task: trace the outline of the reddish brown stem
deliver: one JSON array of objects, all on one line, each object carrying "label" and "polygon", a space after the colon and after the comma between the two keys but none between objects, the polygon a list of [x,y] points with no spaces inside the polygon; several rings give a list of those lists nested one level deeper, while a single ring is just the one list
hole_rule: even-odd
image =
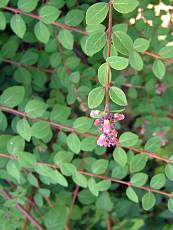
[{"label": "reddish brown stem", "polygon": [[[33,121],[44,121],[49,123],[49,125],[50,125],[56,129],[64,129],[70,132],[74,132],[80,134],[78,135],[87,136],[96,136],[94,137],[98,136],[92,133],[84,133],[82,134],[77,132],[74,128],[64,125],[49,121],[41,118],[33,119],[29,118],[25,112],[21,112],[17,110],[13,109],[10,108],[2,105],[0,105],[0,110],[16,115],[22,117],[30,119]],[[156,159],[162,161],[166,163],[172,163],[172,160],[171,160],[167,158],[158,156],[156,153],[152,153],[148,151],[142,149],[138,149],[133,147],[127,147],[122,145],[118,145],[120,146],[127,149],[131,150],[137,153],[142,153],[147,155],[151,158]],[[14,157],[16,156],[9,155],[7,156],[6,154],[0,153],[0,156],[5,157],[12,159],[16,158]],[[48,165],[50,165],[47,163],[43,163]]]},{"label": "reddish brown stem", "polygon": [[[108,48],[107,57],[110,57],[111,53],[111,44],[112,28],[112,11],[113,5],[112,0],[110,0],[109,5],[109,18],[108,33],[108,40],[107,44]],[[110,66],[108,62],[107,63],[107,70],[106,83],[105,92],[106,96],[105,107],[105,112],[108,113],[109,111],[109,92],[110,76]]]},{"label": "reddish brown stem", "polygon": [[36,71],[41,71],[47,73],[54,73],[55,71],[56,70],[50,69],[42,68],[34,66],[27,65],[23,64],[22,63],[7,59],[2,59],[2,61],[10,64],[15,65],[18,67],[24,67],[28,69],[30,69]]},{"label": "reddish brown stem", "polygon": [[[129,186],[138,187],[134,185],[130,182],[124,181],[114,178],[108,177],[109,176],[99,175],[92,173],[81,170],[80,169],[80,173],[87,176],[92,177],[98,178],[100,179],[107,180],[117,183],[127,186]],[[172,193],[168,193],[163,191],[156,190],[149,187],[142,186],[137,188],[151,192],[157,193],[163,195],[173,198],[173,194]],[[47,163],[43,162],[37,162],[36,165],[45,165],[54,169],[58,169],[59,167],[58,165],[54,164]],[[10,155],[2,154],[0,155],[2,156],[6,155],[7,156],[5,157],[10,156],[9,158],[11,159],[11,156]],[[15,158],[12,159],[14,160],[18,160],[16,156]]]},{"label": "reddish brown stem", "polygon": [[[27,230],[27,228],[29,221],[27,217],[26,217],[22,227],[22,230]],[[32,207],[32,203],[28,202],[27,205],[26,210],[29,214],[31,211]],[[35,193],[35,189],[33,189],[30,199],[31,200],[32,200]]]},{"label": "reddish brown stem", "polygon": [[[80,33],[84,35],[87,35],[86,31],[84,31],[74,27],[61,23],[57,22],[52,22],[51,24],[53,25],[61,28],[64,29],[71,31]],[[14,13],[16,13],[28,16],[37,20],[41,20],[40,16],[37,15],[32,13],[27,13],[22,11],[18,9],[7,6],[3,8],[6,9],[4,10],[10,11]]]},{"label": "reddish brown stem", "polygon": [[120,147],[126,148],[133,151],[137,153],[142,153],[149,156],[151,158],[153,158],[164,162],[168,164],[168,163],[172,163],[172,159],[171,161],[170,159],[158,156],[156,153],[152,153],[146,150],[138,149],[134,147],[128,147],[122,146]]},{"label": "reddish brown stem", "polygon": [[164,58],[160,56],[160,55],[153,52],[145,51],[144,50],[143,54],[147,55],[155,59],[159,59],[169,64],[172,64],[173,63],[173,59],[171,58]]},{"label": "reddish brown stem", "polygon": [[69,213],[66,226],[68,226],[69,229],[70,219],[73,212],[75,202],[79,191],[79,186],[76,186],[74,192],[73,193],[73,197],[71,202],[70,207]]},{"label": "reddish brown stem", "polygon": [[[85,31],[68,25],[58,22],[52,22],[54,23],[50,23],[53,25],[61,28],[64,29],[74,32],[80,33],[86,36],[87,35],[89,34]],[[38,15],[31,13],[27,13],[20,10],[21,9],[14,8],[7,6],[5,7],[4,8],[4,9],[11,12],[20,14],[25,15],[29,17],[33,18],[37,20],[40,20],[40,17]],[[143,54],[153,57],[155,59],[160,59],[165,62],[169,64],[172,64],[173,63],[173,59],[171,58],[163,58],[159,55],[153,52],[145,51],[144,50]]]},{"label": "reddish brown stem", "polygon": [[[101,175],[97,175],[92,173],[89,173],[84,171],[80,171],[81,174],[92,177],[99,178],[105,180],[111,181],[117,183],[127,186],[129,186],[138,187],[134,185],[130,182],[122,181],[118,179],[113,178]],[[155,193],[163,195],[169,197],[173,198],[173,194],[172,193],[168,193],[163,191],[153,189],[150,187],[141,186],[139,187],[138,188],[146,191]]]},{"label": "reddish brown stem", "polygon": [[[39,230],[45,230],[45,228],[41,226],[37,220],[23,208],[20,204],[16,204],[16,207],[22,214],[23,215],[30,221],[31,221],[34,226]],[[11,195],[5,190],[0,190],[0,192],[4,198],[8,200],[8,199],[12,199]]]}]

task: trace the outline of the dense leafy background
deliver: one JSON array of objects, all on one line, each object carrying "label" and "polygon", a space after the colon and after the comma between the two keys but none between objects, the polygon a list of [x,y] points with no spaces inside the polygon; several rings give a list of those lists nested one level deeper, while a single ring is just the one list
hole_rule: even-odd
[{"label": "dense leafy background", "polygon": [[[27,0],[0,0],[0,108],[0,173],[1,195],[0,225],[2,230],[35,229],[59,230],[66,229],[108,229],[119,230],[158,229],[169,230],[173,229],[173,200],[165,194],[160,194],[160,190],[168,192],[171,198],[173,190],[172,139],[173,84],[172,71],[173,56],[172,13],[171,0],[139,0],[113,0],[113,29],[111,53],[111,57],[107,57],[107,33],[109,6],[108,1],[74,0]],[[125,120],[117,124],[120,138],[120,146],[107,149],[96,145],[97,130],[93,125],[93,119],[89,117],[90,109],[97,108],[104,110],[104,103],[107,66],[108,62],[111,68],[110,107],[112,111],[123,110],[125,105]],[[21,211],[21,207],[25,208],[30,215],[38,221],[42,227],[36,226],[26,220]],[[167,7],[159,10],[158,5],[162,3]],[[166,24],[162,22],[166,15],[169,20]],[[158,155],[164,159],[156,159]]]}]

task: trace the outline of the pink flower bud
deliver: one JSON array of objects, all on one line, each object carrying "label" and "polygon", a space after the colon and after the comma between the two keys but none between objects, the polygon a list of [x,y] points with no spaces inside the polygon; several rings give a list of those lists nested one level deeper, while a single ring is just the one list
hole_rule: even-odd
[{"label": "pink flower bud", "polygon": [[97,144],[100,146],[105,146],[106,144],[106,138],[104,134],[101,134],[97,141]]},{"label": "pink flower bud", "polygon": [[111,129],[110,122],[109,120],[104,120],[103,129],[103,130],[105,133],[109,133]]},{"label": "pink flower bud", "polygon": [[114,117],[115,121],[119,121],[124,119],[124,114],[120,114],[116,113],[115,115],[114,113]]},{"label": "pink flower bud", "polygon": [[98,120],[97,118],[94,122],[94,125],[97,126],[100,124],[99,118]]},{"label": "pink flower bud", "polygon": [[100,113],[100,111],[98,110],[93,110],[90,112],[90,116],[93,118],[98,118]]}]

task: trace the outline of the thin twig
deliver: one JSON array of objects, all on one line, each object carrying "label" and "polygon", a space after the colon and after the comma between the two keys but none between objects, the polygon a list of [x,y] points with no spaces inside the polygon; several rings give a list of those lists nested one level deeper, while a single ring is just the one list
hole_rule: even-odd
[{"label": "thin twig", "polygon": [[[46,229],[42,226],[40,224],[34,217],[23,208],[20,204],[16,204],[16,207],[22,214],[23,215],[30,221],[31,221],[34,226],[39,230],[44,230]],[[6,200],[12,199],[11,195],[5,190],[2,190],[1,188],[0,193]]]},{"label": "thin twig", "polygon": [[73,193],[73,197],[71,202],[70,207],[69,213],[66,226],[68,226],[69,229],[70,219],[73,212],[75,202],[79,191],[79,186],[76,186],[74,192]]},{"label": "thin twig", "polygon": [[[168,193],[163,191],[152,189],[151,187],[139,186],[141,187],[136,186],[132,183],[130,182],[124,181],[114,178],[103,175],[98,175],[93,173],[87,172],[83,170],[80,170],[80,173],[87,176],[92,177],[93,177],[105,180],[112,181],[112,182],[121,184],[125,186],[131,186],[136,187],[143,190],[156,193],[159,194],[173,198],[173,194],[172,193]],[[54,169],[58,169],[59,167],[58,165],[54,164],[47,163],[43,162],[38,162],[34,164],[37,165],[45,165],[49,167]],[[18,160],[17,156],[16,158],[13,158],[13,160]],[[6,154],[1,155],[3,156]],[[7,156],[9,156],[8,154]]]},{"label": "thin twig", "polygon": [[[23,224],[22,229],[23,230],[27,230],[27,228],[29,221],[27,217],[26,217]],[[28,202],[27,205],[26,210],[29,214],[31,211],[32,207],[32,203]],[[30,199],[31,201],[35,193],[35,189],[33,189]]]},{"label": "thin twig", "polygon": [[41,71],[47,73],[53,73],[56,71],[54,69],[40,68],[41,67],[32,66],[24,64],[22,64],[22,63],[7,59],[2,59],[2,61],[8,63],[9,64],[16,65],[18,67],[25,67],[25,68],[37,71]]},{"label": "thin twig", "polygon": [[[110,57],[111,53],[111,44],[112,28],[112,11],[113,5],[112,0],[110,0],[109,5],[109,18],[108,33],[108,37],[107,44],[108,48],[107,57]],[[110,65],[107,61],[107,68],[106,83],[105,92],[106,96],[105,107],[105,112],[108,113],[109,111],[109,92],[110,76]]]},{"label": "thin twig", "polygon": [[[4,10],[10,11],[16,14],[19,13],[17,14],[21,14],[27,16],[28,16],[35,19],[40,21],[41,19],[41,17],[35,14],[31,13],[27,13],[16,8],[12,8],[12,7],[7,6],[2,8],[6,9]],[[53,25],[61,28],[64,29],[71,31],[80,33],[84,35],[87,35],[87,32],[82,30],[68,25],[58,22],[52,22],[51,24]]]},{"label": "thin twig", "polygon": [[[30,119],[33,121],[44,121],[48,123],[50,125],[56,129],[64,129],[70,132],[74,132],[79,134],[80,135],[87,137],[88,136],[92,136],[97,137],[97,135],[92,133],[79,133],[73,128],[66,125],[59,124],[51,121],[40,118],[35,119],[31,118],[29,118],[25,112],[17,111],[19,110],[12,109],[3,105],[0,105],[0,110],[22,117]],[[131,150],[137,153],[142,153],[147,155],[151,158],[156,159],[162,161],[166,163],[173,163],[172,160],[169,159],[164,157],[161,157],[155,153],[150,152],[142,149],[138,149],[134,147],[127,147],[122,145],[118,145],[120,146],[127,149]],[[5,157],[7,157],[7,155],[2,153],[0,153],[0,156]],[[16,157],[11,155],[7,158],[13,159]],[[48,165],[50,165],[47,163],[43,163]]]}]

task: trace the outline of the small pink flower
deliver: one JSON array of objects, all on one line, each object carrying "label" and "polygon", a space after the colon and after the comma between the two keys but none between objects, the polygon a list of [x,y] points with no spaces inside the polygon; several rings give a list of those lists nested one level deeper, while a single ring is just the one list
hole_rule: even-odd
[{"label": "small pink flower", "polygon": [[103,129],[103,130],[105,133],[109,133],[111,128],[110,123],[110,121],[108,120],[104,120]]},{"label": "small pink flower", "polygon": [[100,124],[100,120],[98,119],[97,118],[94,122],[94,125],[97,126]]},{"label": "small pink flower", "polygon": [[101,134],[97,141],[97,144],[100,146],[105,146],[106,144],[106,138],[104,134]]},{"label": "small pink flower", "polygon": [[115,115],[114,113],[114,117],[115,121],[119,121],[124,119],[124,114],[120,114],[116,113]]},{"label": "small pink flower", "polygon": [[113,129],[111,132],[111,136],[113,136],[117,137],[118,133],[117,130]]},{"label": "small pink flower", "polygon": [[100,111],[98,110],[93,110],[90,112],[90,116],[93,118],[98,118],[98,117],[100,113]]},{"label": "small pink flower", "polygon": [[117,145],[119,142],[119,140],[115,137],[113,137],[111,141],[113,146]]},{"label": "small pink flower", "polygon": [[156,84],[155,89],[157,90],[155,90],[158,95],[159,95],[163,94],[166,90],[166,87],[164,83],[158,83],[160,84]]}]

